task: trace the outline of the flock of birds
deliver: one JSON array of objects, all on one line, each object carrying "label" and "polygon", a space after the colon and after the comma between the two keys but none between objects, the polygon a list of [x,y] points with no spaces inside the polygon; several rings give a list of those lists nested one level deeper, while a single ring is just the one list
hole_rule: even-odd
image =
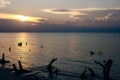
[{"label": "flock of birds", "polygon": [[[90,55],[94,55],[95,53],[96,52],[90,51]],[[102,53],[101,50],[100,52],[99,50],[98,55],[100,55],[101,57]]]},{"label": "flock of birds", "polygon": [[[23,69],[23,67],[20,60],[18,60],[19,67],[18,69],[14,63],[13,65],[13,69],[14,67],[15,74],[18,74],[30,72],[31,71]],[[10,61],[6,60],[5,59],[5,54],[3,52],[2,57],[2,59],[0,59],[0,63],[2,66],[3,68],[6,63],[10,63]],[[20,41],[17,45],[19,46],[17,47],[22,47],[23,45],[22,41],[21,43]],[[12,51],[12,47],[10,46],[8,50],[9,50],[10,53]],[[29,43],[26,42],[25,44],[27,45]],[[2,44],[3,48],[5,47],[3,46]],[[43,48],[43,46],[40,47]],[[20,59],[22,58],[21,56]],[[31,51],[30,49],[29,51]]]},{"label": "flock of birds", "polygon": [[[23,45],[22,41],[21,43],[20,41],[17,45],[20,47],[24,46]],[[12,48],[10,45],[9,50],[10,53],[12,49]],[[25,45],[29,44],[27,43],[26,41]],[[41,47],[42,48],[43,48],[42,44]],[[31,50],[32,49],[28,50],[31,51]]]}]

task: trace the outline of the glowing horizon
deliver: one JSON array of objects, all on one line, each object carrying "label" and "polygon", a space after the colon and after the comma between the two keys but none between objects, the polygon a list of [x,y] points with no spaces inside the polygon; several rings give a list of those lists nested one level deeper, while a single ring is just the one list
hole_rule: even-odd
[{"label": "glowing horizon", "polygon": [[34,23],[39,22],[40,22],[41,19],[45,19],[44,18],[38,17],[28,16],[20,15],[12,14],[8,14],[0,13],[0,19],[8,19],[20,21],[31,22],[36,22]]}]

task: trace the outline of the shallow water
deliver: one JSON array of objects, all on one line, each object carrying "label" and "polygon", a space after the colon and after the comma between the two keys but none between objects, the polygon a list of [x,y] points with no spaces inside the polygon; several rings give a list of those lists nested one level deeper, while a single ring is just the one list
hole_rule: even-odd
[{"label": "shallow water", "polygon": [[[76,73],[82,73],[85,67],[89,67],[93,69],[95,72],[101,76],[102,72],[102,67],[94,63],[94,60],[101,61],[111,59],[114,61],[112,67],[111,71],[111,75],[112,79],[119,80],[120,76],[120,33],[0,33],[0,58],[4,52],[6,56],[6,59],[11,61],[11,64],[8,64],[7,67],[11,67],[11,66],[14,62],[16,65],[19,58],[22,62],[24,66],[24,68],[34,68],[46,65],[50,62],[52,58],[56,58],[57,57],[58,59],[54,64],[58,69]],[[94,55],[90,55],[89,51],[94,51],[95,53]],[[19,41],[23,43],[22,47],[18,46]],[[102,55],[98,55],[99,50],[100,51],[102,51]],[[11,51],[9,51],[9,47],[11,47]]]}]

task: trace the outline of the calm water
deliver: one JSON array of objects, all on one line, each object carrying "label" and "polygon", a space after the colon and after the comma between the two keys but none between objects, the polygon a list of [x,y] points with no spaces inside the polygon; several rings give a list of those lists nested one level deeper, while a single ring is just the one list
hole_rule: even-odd
[{"label": "calm water", "polygon": [[[96,73],[101,74],[102,72],[102,67],[94,63],[94,60],[100,61],[105,60],[112,59],[114,62],[112,66],[111,75],[112,78],[116,80],[119,80],[120,76],[120,33],[0,33],[0,58],[4,52],[6,55],[6,59],[11,61],[11,64],[7,65],[10,67],[13,63],[17,64],[17,60],[19,59],[22,61],[25,68],[34,68],[46,65],[49,63],[52,58],[56,58],[57,56],[58,60],[53,65],[62,70],[64,70],[72,72],[80,73],[85,69],[83,68],[88,67],[93,68],[93,69]],[[89,51],[95,51],[93,52],[97,53],[91,56],[89,55]],[[23,43],[23,46],[21,47],[18,46],[19,41]],[[104,53],[101,56],[97,54],[100,50],[101,51]],[[10,53],[9,48],[11,45],[11,51]],[[43,46],[43,48],[40,47]],[[27,46],[26,44],[27,41]]]}]

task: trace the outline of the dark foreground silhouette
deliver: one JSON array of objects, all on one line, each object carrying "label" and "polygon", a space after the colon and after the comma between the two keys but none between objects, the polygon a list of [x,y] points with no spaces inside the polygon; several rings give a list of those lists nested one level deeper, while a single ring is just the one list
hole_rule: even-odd
[{"label": "dark foreground silhouette", "polygon": [[18,70],[15,64],[13,64],[13,69],[15,72],[15,74],[19,74],[28,73],[32,71],[30,70],[23,69],[23,67],[20,60],[18,60],[19,68]]},{"label": "dark foreground silhouette", "polygon": [[103,69],[103,72],[104,80],[110,80],[110,70],[113,62],[110,58],[106,63],[102,64],[102,63],[95,61],[95,63],[100,65]]},{"label": "dark foreground silhouette", "polygon": [[[24,69],[22,64],[20,60],[18,60],[18,64],[19,68],[18,66],[17,68],[15,64],[11,65],[13,66],[13,70],[15,75],[20,75],[29,73],[31,74],[22,77],[23,80],[62,80],[62,77],[66,76],[70,78],[70,80],[74,80],[72,79],[77,80],[95,80],[95,78],[99,78],[98,76],[93,69],[89,67],[85,67],[82,73],[80,74],[81,73],[76,73],[63,70],[58,69],[58,68],[53,66],[53,62],[54,64],[55,62],[57,59],[58,58],[53,58],[48,64],[48,65],[40,67],[38,67],[39,70],[46,73],[47,75],[48,73],[48,76],[42,75],[41,76],[40,72],[34,73],[30,73],[33,71],[31,70]],[[93,61],[96,63],[94,64],[97,64],[102,67],[102,70],[103,78],[99,80],[110,80],[110,71],[112,66],[113,60],[111,59],[107,59],[109,60],[103,61],[103,63],[97,61]],[[2,57],[2,59],[0,59],[0,64],[10,63],[8,62],[10,61],[6,61],[5,58],[5,54],[3,54]]]},{"label": "dark foreground silhouette", "polygon": [[5,54],[3,53],[2,55],[2,59],[0,59],[0,63],[4,68],[4,66],[6,63],[10,63],[10,61],[5,60]]}]

